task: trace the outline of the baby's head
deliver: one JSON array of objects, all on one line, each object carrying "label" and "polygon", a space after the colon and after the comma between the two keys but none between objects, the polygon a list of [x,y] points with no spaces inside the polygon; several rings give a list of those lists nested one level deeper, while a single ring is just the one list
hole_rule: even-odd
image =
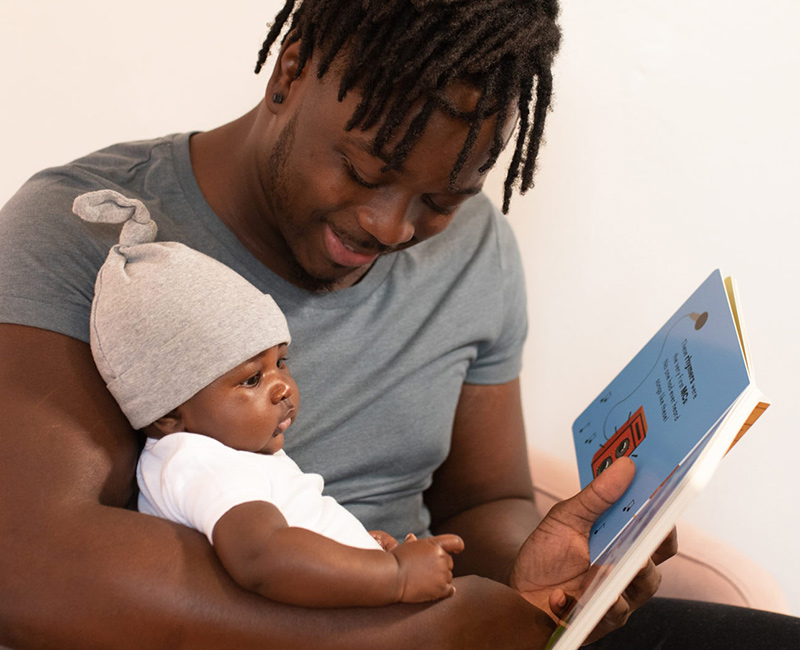
[{"label": "baby's head", "polygon": [[143,429],[148,436],[158,438],[171,433],[186,431],[212,437],[232,448],[259,453],[273,454],[283,447],[283,434],[296,417],[298,405],[297,387],[285,362],[287,343],[271,347],[240,364],[216,379],[168,413]]},{"label": "baby's head", "polygon": [[109,389],[133,427],[156,437],[183,430],[210,436],[234,448],[273,454],[282,446],[283,433],[297,414],[297,388],[284,362],[290,337],[285,317],[272,298],[263,293],[230,268],[205,255],[176,242],[155,242],[156,227],[143,204],[108,189],[78,196],[72,209],[85,220],[106,223],[124,223],[119,243],[111,249],[97,277],[90,324],[90,339],[93,357]]}]

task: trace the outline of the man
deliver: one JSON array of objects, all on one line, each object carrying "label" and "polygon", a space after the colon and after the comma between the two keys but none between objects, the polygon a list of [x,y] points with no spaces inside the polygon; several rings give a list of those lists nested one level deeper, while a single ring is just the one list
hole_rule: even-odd
[{"label": "man", "polygon": [[[0,642],[15,647],[359,648],[364,647],[541,648],[586,571],[586,535],[592,518],[623,492],[632,468],[623,463],[547,519],[529,538],[538,521],[531,497],[517,375],[525,327],[518,256],[506,224],[478,195],[484,178],[519,119],[520,131],[506,185],[506,208],[513,184],[530,185],[549,97],[550,67],[559,39],[552,2],[303,2],[286,2],[260,58],[292,17],[262,103],[244,117],[207,133],[115,147],[35,178],[4,209],[0,232],[3,243],[0,402],[3,414],[0,463],[2,525]],[[394,532],[454,532],[467,541],[457,566],[459,577],[455,596],[434,605],[329,611],[285,607],[241,591],[228,578],[205,540],[188,529],[121,508],[131,499],[138,445],[96,371],[88,347],[88,311],[95,274],[116,232],[86,230],[69,215],[69,203],[80,192],[112,185],[149,203],[165,239],[179,239],[220,259],[271,292],[286,311],[296,339],[316,344],[316,355],[291,359],[299,384],[318,405],[286,446],[302,466],[323,473],[333,494],[371,526]],[[658,571],[650,562],[601,624],[597,636],[620,626],[658,587]],[[351,318],[360,325],[344,350],[325,344],[326,331]],[[344,392],[366,395],[360,409],[345,411],[337,397]],[[335,455],[343,441],[370,448],[366,456]],[[390,361],[402,361],[403,376],[383,374]],[[201,235],[190,239],[186,224],[202,224]],[[671,539],[655,561],[675,551]]]}]

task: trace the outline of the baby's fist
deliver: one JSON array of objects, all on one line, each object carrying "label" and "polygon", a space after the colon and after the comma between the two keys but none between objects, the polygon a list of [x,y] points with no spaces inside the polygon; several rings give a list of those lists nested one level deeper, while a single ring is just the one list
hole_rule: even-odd
[{"label": "baby's fist", "polygon": [[451,554],[461,552],[464,547],[463,539],[455,535],[441,535],[419,540],[410,534],[403,543],[391,551],[398,563],[399,602],[422,602],[440,599],[451,596],[455,591],[452,581],[453,562]]}]

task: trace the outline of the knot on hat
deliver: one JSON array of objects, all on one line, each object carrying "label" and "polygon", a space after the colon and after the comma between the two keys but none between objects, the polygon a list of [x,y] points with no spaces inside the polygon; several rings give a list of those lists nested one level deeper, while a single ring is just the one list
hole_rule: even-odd
[{"label": "knot on hat", "polygon": [[154,242],[157,231],[157,227],[145,205],[141,201],[127,197],[113,190],[105,189],[82,194],[73,201],[73,212],[86,221],[100,223],[125,223],[120,234],[119,246],[130,246]]}]

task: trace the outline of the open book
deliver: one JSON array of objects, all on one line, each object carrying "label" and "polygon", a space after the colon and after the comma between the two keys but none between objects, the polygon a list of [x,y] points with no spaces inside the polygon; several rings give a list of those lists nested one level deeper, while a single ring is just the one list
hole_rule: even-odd
[{"label": "open book", "polygon": [[597,520],[592,530],[589,546],[594,573],[575,605],[548,643],[547,649],[570,650],[577,649],[667,535],[691,499],[704,489],[725,454],[770,404],[753,383],[749,351],[733,282],[716,271],[708,278],[574,422],[573,433],[582,487],[622,456],[630,456],[636,464],[636,477],[621,499]]}]

